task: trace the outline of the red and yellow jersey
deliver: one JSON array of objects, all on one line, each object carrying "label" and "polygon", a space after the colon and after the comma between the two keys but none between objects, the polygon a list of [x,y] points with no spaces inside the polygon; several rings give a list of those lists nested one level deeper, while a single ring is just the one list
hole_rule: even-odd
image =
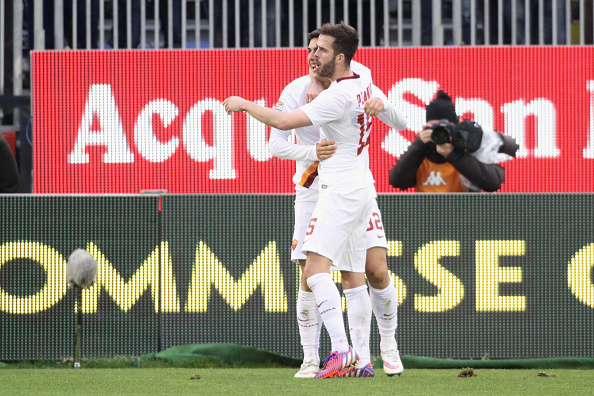
[{"label": "red and yellow jersey", "polygon": [[449,163],[445,163],[439,164],[432,162],[427,158],[425,158],[417,171],[416,176],[417,183],[415,187],[417,192],[439,193],[454,192],[467,192],[468,188],[463,184],[460,178],[460,173]]}]

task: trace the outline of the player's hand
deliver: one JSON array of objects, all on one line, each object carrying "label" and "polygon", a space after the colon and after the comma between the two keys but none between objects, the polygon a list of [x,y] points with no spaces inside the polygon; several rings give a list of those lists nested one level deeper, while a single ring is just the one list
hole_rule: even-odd
[{"label": "player's hand", "polygon": [[329,141],[325,139],[322,139],[321,141],[316,144],[316,153],[319,160],[324,160],[331,157],[336,151],[337,150],[337,146],[336,146],[334,141]]},{"label": "player's hand", "polygon": [[306,103],[310,103],[312,101],[324,90],[324,86],[323,85],[319,80],[315,78],[311,78],[311,81],[306,92]]},{"label": "player's hand", "polygon": [[240,97],[235,96],[231,96],[223,101],[223,104],[227,113],[230,114],[232,113],[230,112],[245,111],[245,105],[248,101]]},{"label": "player's hand", "polygon": [[364,105],[364,109],[365,113],[369,115],[374,117],[378,115],[384,108],[384,104],[382,100],[378,98],[370,98],[370,99],[366,101]]}]

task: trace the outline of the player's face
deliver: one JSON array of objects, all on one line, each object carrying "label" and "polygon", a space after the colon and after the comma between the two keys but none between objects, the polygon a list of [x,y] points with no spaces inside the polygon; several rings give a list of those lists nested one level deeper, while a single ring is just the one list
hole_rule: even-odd
[{"label": "player's face", "polygon": [[311,39],[307,48],[308,52],[308,65],[311,71],[315,72],[319,69],[319,64],[317,60],[316,60],[314,56],[317,46],[318,38],[315,38]]},{"label": "player's face", "polygon": [[334,73],[336,69],[336,57],[333,50],[332,45],[334,41],[334,37],[324,35],[320,35],[317,44],[317,48],[314,55],[316,60],[319,62],[319,68],[317,71],[318,75],[322,77],[331,77]]},{"label": "player's face", "polygon": [[324,64],[320,65],[320,67],[318,71],[318,75],[321,77],[325,77],[329,78],[330,77],[335,73],[336,67],[336,62],[335,58],[332,58],[332,60]]}]

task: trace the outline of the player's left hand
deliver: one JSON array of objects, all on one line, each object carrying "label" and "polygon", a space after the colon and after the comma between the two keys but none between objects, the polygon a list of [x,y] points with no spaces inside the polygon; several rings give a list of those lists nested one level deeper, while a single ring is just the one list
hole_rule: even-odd
[{"label": "player's left hand", "polygon": [[319,160],[322,161],[331,157],[336,152],[337,148],[334,141],[330,141],[325,139],[321,139],[321,141],[316,144],[316,154]]},{"label": "player's left hand", "polygon": [[365,113],[369,115],[374,117],[378,115],[384,108],[384,104],[382,100],[378,98],[371,98],[365,102],[364,105],[364,109]]},{"label": "player's left hand", "polygon": [[223,104],[227,113],[230,114],[232,113],[230,112],[245,111],[245,103],[247,103],[247,100],[237,96],[231,96],[223,101]]}]

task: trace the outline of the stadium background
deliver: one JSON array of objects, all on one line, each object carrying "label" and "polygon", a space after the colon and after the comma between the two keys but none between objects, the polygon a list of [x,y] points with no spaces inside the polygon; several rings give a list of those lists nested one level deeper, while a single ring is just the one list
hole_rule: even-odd
[{"label": "stadium background", "polygon": [[[138,193],[143,190],[166,190],[170,193],[294,193],[292,178],[294,163],[270,156],[267,141],[269,128],[242,113],[227,115],[221,103],[227,96],[238,95],[272,108],[286,83],[307,73],[305,49],[261,49],[257,50],[146,51],[58,51],[33,53],[33,129],[44,132],[34,135],[34,192],[40,193]],[[520,146],[516,160],[502,164],[506,169],[506,180],[500,192],[594,192],[594,79],[591,66],[594,62],[594,47],[448,47],[444,48],[361,48],[354,58],[373,70],[374,82],[409,119],[409,130],[400,133],[392,131],[379,121],[375,122],[370,145],[371,166],[379,193],[394,193],[387,180],[389,170],[425,122],[425,106],[441,88],[453,96],[459,114],[515,138]]]},{"label": "stadium background", "polygon": [[[84,357],[145,354],[179,344],[213,342],[240,343],[296,357],[301,353],[294,317],[298,274],[288,258],[292,229],[292,162],[270,158],[266,144],[268,129],[242,115],[226,116],[219,102],[235,93],[272,107],[285,83],[305,73],[304,49],[271,49],[111,51],[39,51],[32,54],[33,195],[0,196],[0,339],[0,360],[58,359],[72,355],[75,318],[74,292],[66,284],[65,261],[76,247],[87,248],[100,262],[99,283],[84,295]],[[388,264],[400,292],[398,340],[402,354],[449,358],[593,357],[589,331],[594,323],[594,241],[592,223],[594,88],[592,47],[507,47],[361,48],[356,58],[372,69],[375,81],[411,119],[411,129],[396,135],[378,122],[373,128],[371,158],[390,249]],[[450,92],[466,115],[516,137],[524,150],[512,161],[504,164],[507,177],[500,194],[429,196],[396,193],[387,185],[387,173],[424,117],[422,107],[439,88]],[[377,329],[372,325],[372,353],[379,353]],[[135,195],[144,190],[167,190],[170,194]],[[330,347],[323,331],[321,354]],[[110,158],[107,146],[117,149]]]}]

